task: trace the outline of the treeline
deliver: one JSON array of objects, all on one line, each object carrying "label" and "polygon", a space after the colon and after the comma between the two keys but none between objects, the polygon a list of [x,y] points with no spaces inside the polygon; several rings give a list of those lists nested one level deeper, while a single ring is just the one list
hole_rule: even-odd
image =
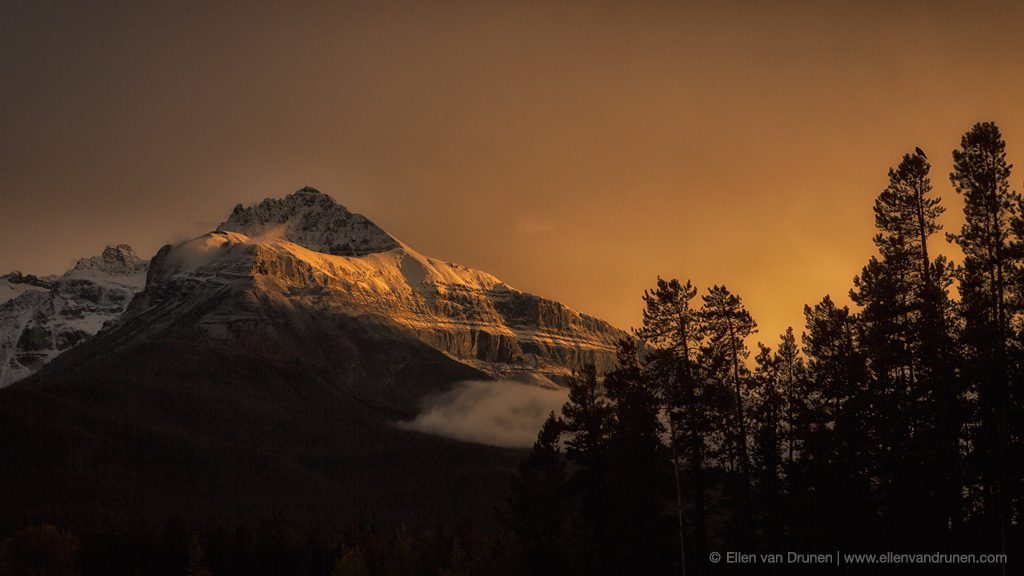
[{"label": "treeline", "polygon": [[853,311],[828,297],[803,309],[806,324],[799,338],[790,327],[774,346],[747,347],[757,325],[738,295],[718,285],[700,293],[692,283],[661,279],[644,296],[643,324],[636,332],[638,343],[622,342],[619,368],[600,381],[591,369],[577,377],[561,415],[552,413],[516,480],[511,523],[533,574],[677,573],[684,564],[688,574],[733,573],[740,568],[708,562],[710,552],[862,551],[1011,553],[1021,549],[1022,473],[1024,334],[1024,209],[1020,195],[1011,189],[1004,141],[995,123],[976,124],[953,152],[951,183],[965,203],[963,227],[946,237],[964,252],[959,265],[936,253],[943,206],[932,190],[929,160],[920,148],[902,157],[874,204],[877,252],[852,280]]},{"label": "treeline", "polygon": [[0,540],[0,576],[106,576],[125,575],[174,576],[486,576],[507,574],[515,559],[502,531],[484,530],[469,524],[438,524],[431,528],[407,528],[403,525],[388,529],[366,526],[329,534],[276,516],[253,526],[228,527],[215,521],[196,526],[175,518],[156,528],[141,525],[127,530],[109,525],[78,530],[48,525],[26,528]]}]

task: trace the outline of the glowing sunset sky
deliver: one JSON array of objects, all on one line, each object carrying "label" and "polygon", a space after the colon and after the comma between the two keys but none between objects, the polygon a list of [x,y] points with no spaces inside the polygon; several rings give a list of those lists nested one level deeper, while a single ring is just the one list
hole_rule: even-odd
[{"label": "glowing sunset sky", "polygon": [[[950,152],[973,122],[995,120],[1008,140],[1010,161],[1024,168],[1024,2],[437,2],[322,4],[219,3],[53,2],[5,1],[0,8],[0,123],[0,271],[55,273],[112,242],[128,242],[147,258],[163,244],[213,229],[235,206],[314,185],[426,254],[488,271],[511,284],[627,327],[639,321],[640,295],[660,275],[692,278],[700,287],[723,282],[743,296],[770,343],[787,323],[802,323],[801,306],[829,293],[844,299],[852,278],[872,252],[872,200],[886,183],[886,170],[917,145],[933,159],[933,183],[947,205],[946,230],[957,228],[960,203],[948,183]],[[1018,170],[1010,181],[1019,191],[1024,179]]]}]

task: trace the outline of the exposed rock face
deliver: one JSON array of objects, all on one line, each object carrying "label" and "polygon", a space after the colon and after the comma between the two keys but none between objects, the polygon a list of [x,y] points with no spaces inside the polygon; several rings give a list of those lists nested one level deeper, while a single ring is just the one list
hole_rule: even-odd
[{"label": "exposed rock face", "polygon": [[450,356],[494,376],[513,377],[541,376],[558,382],[584,363],[595,363],[601,370],[612,367],[616,341],[626,334],[596,318],[577,313],[558,303],[515,290],[491,275],[423,256],[406,247],[355,257],[337,256],[316,252],[283,240],[254,240],[239,233],[215,232],[161,251],[153,261],[146,290],[136,299],[126,316],[162,308],[185,313],[186,308],[220,293],[238,294],[234,306],[211,311],[203,315],[200,327],[207,337],[238,338],[260,321],[260,302],[283,302],[295,307],[350,316],[372,316],[385,323],[401,327],[424,342]]},{"label": "exposed rock face", "polygon": [[30,274],[26,275],[18,271],[13,271],[7,275],[0,278],[3,283],[4,290],[0,295],[0,303],[5,302],[18,295],[34,288],[47,290],[52,287],[52,279],[43,278]]},{"label": "exposed rock face", "polygon": [[148,263],[138,257],[129,245],[108,246],[100,256],[80,259],[72,269],[60,276],[40,278],[15,272],[0,278],[0,388],[37,371],[57,355],[84,342],[98,332],[105,323],[120,316],[136,293],[143,288]]},{"label": "exposed rock face", "polygon": [[259,239],[284,239],[315,251],[334,255],[357,256],[398,248],[400,243],[380,227],[360,214],[354,214],[314,188],[306,187],[282,199],[270,198],[253,207],[245,208],[239,203],[228,219],[218,227],[216,231],[237,232]]}]

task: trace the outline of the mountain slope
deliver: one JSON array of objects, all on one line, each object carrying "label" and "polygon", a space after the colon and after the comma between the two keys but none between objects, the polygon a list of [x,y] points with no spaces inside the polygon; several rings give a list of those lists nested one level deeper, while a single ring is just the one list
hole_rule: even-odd
[{"label": "mountain slope", "polygon": [[162,522],[172,515],[200,523],[214,516],[235,523],[252,523],[278,514],[334,529],[360,522],[417,523],[452,517],[488,521],[492,507],[501,501],[521,452],[458,442],[401,430],[390,423],[416,414],[421,398],[463,380],[486,379],[487,375],[436,350],[387,318],[340,305],[324,305],[336,299],[314,280],[308,265],[287,257],[290,250],[309,257],[306,250],[288,242],[255,242],[235,233],[215,233],[160,252],[153,261],[147,286],[117,323],[61,356],[35,375],[0,392],[0,448],[6,472],[0,476],[0,500],[8,503],[0,515],[0,528],[38,521],[90,522],[98,518],[123,526],[137,521]]},{"label": "mountain slope", "polygon": [[[396,329],[383,328],[378,322],[269,303],[264,308],[264,327],[235,345],[205,338],[184,320],[170,323],[151,338],[135,342],[119,329],[105,332],[63,356],[34,376],[0,392],[0,454],[4,455],[4,474],[0,475],[0,530],[35,522],[88,523],[100,519],[123,527],[138,522],[160,524],[173,515],[199,524],[215,517],[231,524],[256,522],[277,515],[334,529],[361,522],[430,523],[443,518],[470,517],[486,522],[492,506],[504,499],[508,476],[520,456],[516,451],[469,444],[399,430],[388,423],[415,411],[415,396],[447,386],[452,381],[484,377]],[[222,293],[190,311],[199,318],[233,297]],[[143,329],[143,316],[125,325],[132,333]]]}]

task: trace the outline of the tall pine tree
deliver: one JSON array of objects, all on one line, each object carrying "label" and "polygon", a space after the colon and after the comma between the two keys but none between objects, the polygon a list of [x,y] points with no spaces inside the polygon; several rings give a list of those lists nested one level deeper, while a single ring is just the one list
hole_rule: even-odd
[{"label": "tall pine tree", "polygon": [[[912,533],[923,539],[931,539],[959,521],[959,478],[957,474],[959,435],[957,403],[959,396],[950,361],[951,343],[946,322],[948,267],[943,259],[931,260],[928,239],[942,228],[936,220],[944,211],[939,199],[931,194],[930,165],[922,151],[904,155],[899,165],[888,172],[889,184],[875,200],[876,245],[880,258],[872,258],[859,276],[855,277],[851,297],[860,307],[861,341],[867,355],[871,376],[872,410],[866,414],[877,449],[873,456],[884,508],[895,535],[902,537]],[[903,522],[931,526],[930,534],[904,530]]]},{"label": "tall pine tree", "polygon": [[[694,533],[694,544],[691,558],[697,559],[693,566],[697,568],[706,556],[707,542],[705,491],[705,475],[706,459],[705,440],[710,422],[705,405],[704,386],[698,365],[701,331],[699,311],[691,305],[698,291],[689,281],[682,283],[675,279],[665,280],[659,277],[656,288],[644,293],[643,325],[636,333],[646,347],[645,361],[648,372],[657,385],[667,418],[674,471],[677,525],[681,561],[685,564],[684,494],[689,494],[692,499],[692,522]],[[687,483],[690,489],[685,492],[680,460],[685,456],[688,463]]]},{"label": "tall pine tree", "polygon": [[703,305],[701,310],[702,326],[705,336],[703,352],[713,378],[728,386],[732,393],[734,404],[726,437],[732,449],[732,457],[739,472],[739,485],[736,491],[737,531],[740,544],[745,544],[751,536],[751,483],[748,429],[745,398],[751,385],[749,371],[745,363],[749,353],[744,340],[756,331],[757,325],[743,304],[741,298],[723,286],[714,286],[702,297]]},{"label": "tall pine tree", "polygon": [[1009,469],[1010,428],[1008,420],[1016,387],[1020,379],[1013,349],[1018,346],[1010,321],[1018,310],[1020,299],[1011,281],[1021,266],[1020,239],[1013,228],[1021,219],[1021,197],[1009,188],[1010,165],[1006,161],[1005,143],[996,123],[978,123],[962,137],[960,147],[953,151],[954,168],[949,178],[964,201],[964,223],[959,233],[951,236],[964,252],[964,262],[958,278],[964,322],[963,343],[966,356],[964,370],[971,391],[977,398],[980,417],[978,433],[973,439],[976,465],[979,472],[981,498],[986,515],[1005,553],[1010,518]]}]

